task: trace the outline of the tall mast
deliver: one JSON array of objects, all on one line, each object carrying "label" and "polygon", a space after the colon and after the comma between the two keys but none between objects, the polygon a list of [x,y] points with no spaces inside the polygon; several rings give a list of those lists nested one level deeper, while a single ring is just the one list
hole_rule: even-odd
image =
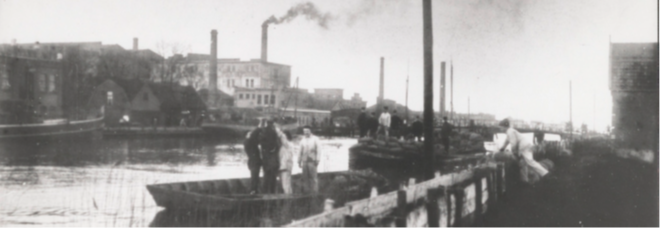
[{"label": "tall mast", "polygon": [[450,78],[451,84],[451,94],[450,107],[451,105],[450,119],[453,119],[454,110],[453,107],[453,63],[451,59],[451,76],[450,74],[451,80]]},{"label": "tall mast", "polygon": [[406,89],[406,98],[405,107],[406,116],[405,118],[407,124],[409,121],[409,115],[408,100],[409,82],[409,65],[407,60],[407,72]]},{"label": "tall mast", "polygon": [[297,76],[296,81],[295,98],[294,113],[294,117],[298,122],[297,115],[297,101],[299,90],[299,79]]}]

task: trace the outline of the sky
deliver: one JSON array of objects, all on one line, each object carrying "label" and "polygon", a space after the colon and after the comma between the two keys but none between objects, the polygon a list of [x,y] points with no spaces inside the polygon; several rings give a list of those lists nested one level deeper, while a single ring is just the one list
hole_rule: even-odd
[{"label": "sky", "polygon": [[[576,127],[583,123],[602,132],[611,122],[612,100],[608,86],[609,42],[658,42],[658,6],[655,0],[444,0],[432,1],[434,82],[434,110],[439,110],[440,62],[447,62],[446,81],[450,83],[450,61],[454,72],[453,107],[456,112],[468,112],[470,96],[470,112],[494,113],[498,119],[509,117],[553,123],[566,122],[570,117],[569,83],[572,83],[573,120]],[[218,58],[239,58],[244,60],[260,57],[261,24],[271,16],[281,17],[292,7],[309,1],[293,0],[147,1],[124,1],[118,0],[76,1],[60,0],[38,1],[28,0],[14,1],[0,0],[0,43],[10,43],[14,39],[19,43],[100,41],[106,44],[118,44],[127,49],[132,48],[132,39],[137,36],[140,47],[155,50],[164,44],[182,47],[185,52],[209,53],[211,29],[218,30]],[[343,88],[345,99],[357,93],[372,106],[378,97],[379,57],[385,57],[385,98],[405,103],[407,74],[409,78],[409,108],[423,110],[422,1],[393,0],[385,1],[363,0],[310,1],[321,15],[327,15],[324,25],[304,15],[269,27],[269,61],[292,66],[292,82],[299,76],[300,88]],[[448,88],[446,108],[450,109],[450,92]]]}]

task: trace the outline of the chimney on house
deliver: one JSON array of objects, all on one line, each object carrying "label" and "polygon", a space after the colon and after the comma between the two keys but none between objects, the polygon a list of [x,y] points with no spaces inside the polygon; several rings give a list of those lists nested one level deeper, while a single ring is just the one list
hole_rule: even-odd
[{"label": "chimney on house", "polygon": [[267,62],[268,50],[268,23],[264,23],[262,26],[262,31],[261,50],[261,61],[263,62]]},{"label": "chimney on house", "polygon": [[217,31],[212,29],[211,34],[211,44],[209,70],[210,74],[209,75],[209,82],[208,89],[210,93],[218,88],[217,87]]},{"label": "chimney on house", "polygon": [[133,38],[133,50],[136,51],[138,50],[138,38]]}]

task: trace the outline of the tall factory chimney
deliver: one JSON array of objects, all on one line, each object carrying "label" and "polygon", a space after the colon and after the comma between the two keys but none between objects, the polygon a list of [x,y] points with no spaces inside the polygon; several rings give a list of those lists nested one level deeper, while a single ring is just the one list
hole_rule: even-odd
[{"label": "tall factory chimney", "polygon": [[441,116],[445,116],[446,115],[445,102],[446,98],[445,87],[446,83],[445,76],[445,62],[441,62],[441,69],[440,88],[440,112]]},{"label": "tall factory chimney", "polygon": [[378,113],[382,111],[383,106],[384,92],[384,59],[382,56],[380,59],[380,77],[379,92],[379,96],[377,102],[377,108],[376,112]]},{"label": "tall factory chimney", "polygon": [[269,60],[267,59],[268,53],[268,24],[266,23],[265,22],[262,26],[262,33],[261,52],[261,60],[262,62],[266,62]]},{"label": "tall factory chimney", "polygon": [[133,50],[136,51],[138,50],[138,38],[133,38]]},{"label": "tall factory chimney", "polygon": [[211,33],[211,44],[209,64],[209,82],[208,87],[210,98],[212,97],[211,94],[214,93],[214,95],[217,88],[217,30],[212,30]]}]

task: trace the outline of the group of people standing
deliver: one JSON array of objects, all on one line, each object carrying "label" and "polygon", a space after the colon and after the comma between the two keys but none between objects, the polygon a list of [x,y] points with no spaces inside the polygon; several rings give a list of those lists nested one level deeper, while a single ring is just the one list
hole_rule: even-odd
[{"label": "group of people standing", "polygon": [[[317,167],[320,161],[320,155],[318,138],[310,133],[310,129],[304,129],[304,135],[299,143],[299,150],[295,152],[295,147],[292,141],[292,135],[288,132],[284,132],[277,127],[273,120],[262,120],[257,128],[248,133],[244,142],[244,149],[248,157],[248,165],[251,175],[251,194],[263,193],[264,194],[275,194],[277,190],[277,178],[279,177],[284,194],[292,194],[291,175],[294,157],[294,153],[298,151],[298,164],[303,170],[303,180],[305,188],[304,190],[308,192],[314,192],[318,191],[317,174]],[[260,190],[260,171],[263,171],[264,185]]]}]

